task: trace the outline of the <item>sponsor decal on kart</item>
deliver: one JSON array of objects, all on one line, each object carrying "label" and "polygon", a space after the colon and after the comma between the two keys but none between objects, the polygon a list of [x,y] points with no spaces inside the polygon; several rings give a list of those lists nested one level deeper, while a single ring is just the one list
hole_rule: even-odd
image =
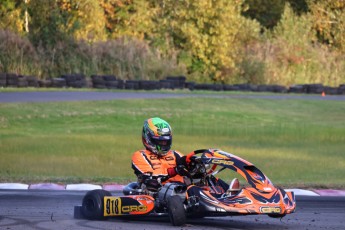
[{"label": "sponsor decal on kart", "polygon": [[260,207],[260,212],[263,213],[281,213],[281,208],[279,207],[269,207],[263,206],[265,207]]},{"label": "sponsor decal on kart", "polygon": [[215,164],[219,164],[228,165],[232,165],[235,163],[232,161],[226,160],[216,159],[212,159],[212,162],[210,163]]}]

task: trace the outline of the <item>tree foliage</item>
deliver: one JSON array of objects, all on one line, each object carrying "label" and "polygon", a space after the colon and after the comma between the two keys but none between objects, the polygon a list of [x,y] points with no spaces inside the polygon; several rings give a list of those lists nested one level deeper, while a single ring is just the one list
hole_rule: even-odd
[{"label": "tree foliage", "polygon": [[283,12],[286,0],[277,0],[273,1],[261,0],[245,0],[244,5],[245,11],[243,11],[243,15],[259,21],[261,25],[262,25],[266,28],[273,28],[279,22],[282,12]]},{"label": "tree foliage", "polygon": [[87,0],[74,1],[64,0],[37,0],[33,1],[30,1],[29,6],[28,5],[31,18],[30,29],[29,35],[36,43],[41,42],[47,45],[53,45],[62,40],[72,37],[76,39],[83,39],[89,41],[97,41],[106,39],[105,28],[105,20],[103,10],[98,2],[99,1]]},{"label": "tree foliage", "polygon": [[22,33],[24,28],[24,21],[23,17],[21,17],[23,9],[23,5],[21,0],[2,0],[0,4],[0,28],[10,30],[15,32]]},{"label": "tree foliage", "polygon": [[307,1],[309,0],[287,0],[286,3],[290,3],[289,4],[293,10],[294,12],[295,13],[300,16],[301,15],[308,12],[308,5]]},{"label": "tree foliage", "polygon": [[61,9],[58,2],[55,0],[37,0],[28,2],[28,9],[30,16],[29,36],[35,45],[43,44],[41,45],[46,46],[54,46],[58,42],[66,39],[71,32],[71,28],[69,23],[71,15],[68,10],[63,8]]},{"label": "tree foliage", "polygon": [[309,4],[310,6],[310,10],[313,16],[314,27],[317,32],[320,41],[323,43],[330,45],[330,46],[343,52],[345,51],[345,0],[328,0],[324,1],[316,0],[310,0]]},{"label": "tree foliage", "polygon": [[89,0],[79,0],[75,6],[76,12],[76,17],[73,18],[75,22],[79,24],[79,28],[75,31],[74,35],[76,39],[84,39],[88,41],[101,41],[106,39],[105,26],[106,22],[103,9],[99,3],[99,1]]},{"label": "tree foliage", "polygon": [[283,13],[285,5],[288,4],[290,5],[296,14],[300,15],[308,11],[308,5],[306,0],[277,0],[273,1],[261,0],[244,0],[244,8],[243,15],[250,18],[255,19],[260,22],[263,27],[271,29],[275,27],[279,22]]},{"label": "tree foliage", "polygon": [[106,20],[106,29],[110,38],[118,38],[124,36],[130,37],[134,37],[139,39],[143,39],[150,35],[154,26],[152,20],[155,14],[154,8],[150,8],[150,4],[149,1],[143,0],[102,0],[101,5],[103,9]]},{"label": "tree foliage", "polygon": [[299,15],[287,4],[284,9],[281,19],[273,30],[266,30],[263,34],[262,39],[256,40],[244,50],[244,57],[239,66],[242,70],[240,79],[246,83],[259,84],[281,84],[285,85],[314,83],[321,83],[335,86],[341,84],[345,79],[344,75],[340,74],[345,71],[344,55],[334,52],[318,42],[316,32],[313,28],[313,15],[310,13]]},{"label": "tree foliage", "polygon": [[242,1],[214,0],[194,0],[184,1],[166,0],[161,7],[163,17],[162,24],[166,29],[166,34],[173,39],[174,46],[183,51],[183,53],[189,56],[191,63],[189,67],[189,72],[199,72],[211,77],[215,81],[225,82],[229,76],[226,75],[228,69],[235,69],[234,57],[236,56],[238,49],[238,41],[236,38],[240,31],[242,24],[241,7]]},{"label": "tree foliage", "polygon": [[310,78],[307,66],[315,63],[311,54],[312,50],[312,45],[316,40],[315,32],[312,28],[313,26],[310,14],[306,14],[299,16],[295,13],[289,4],[286,4],[281,19],[277,25],[272,31],[268,31],[270,43],[274,46],[274,52],[272,55],[276,60],[277,69],[285,73],[286,78],[282,80],[279,74],[282,72],[273,72],[277,76],[270,80],[277,84],[280,81],[285,81],[285,84],[291,84],[295,82],[301,83],[301,77]]},{"label": "tree foliage", "polygon": [[[9,30],[30,41],[38,56],[48,57],[42,66],[48,66],[52,72],[45,73],[50,76],[61,69],[68,71],[85,71],[98,70],[107,73],[107,66],[121,66],[121,68],[111,67],[108,71],[123,73],[124,78],[133,79],[139,77],[149,80],[148,74],[139,75],[138,69],[154,76],[161,76],[163,63],[168,63],[171,72],[187,69],[188,79],[204,82],[213,82],[232,83],[237,82],[266,83],[271,82],[288,84],[297,81],[297,74],[304,79],[324,79],[319,77],[311,78],[312,73],[323,69],[333,71],[327,64],[317,58],[318,54],[331,61],[331,65],[339,74],[343,69],[341,60],[345,52],[345,0],[278,0],[274,1],[258,0],[100,0],[1,0],[0,5],[0,29]],[[127,69],[127,65],[115,54],[119,49],[123,56],[126,49],[131,54],[143,54],[139,60],[128,58],[124,60],[135,62],[135,69]],[[103,44],[112,44],[107,52],[100,52],[99,59],[103,55],[110,60],[93,63],[86,55],[94,53],[94,47],[109,47]],[[143,57],[149,57],[150,61],[142,61]],[[66,49],[79,53],[74,55]],[[110,63],[102,65],[94,63]],[[303,82],[300,77],[297,82]],[[3,33],[4,40],[7,33]]]}]

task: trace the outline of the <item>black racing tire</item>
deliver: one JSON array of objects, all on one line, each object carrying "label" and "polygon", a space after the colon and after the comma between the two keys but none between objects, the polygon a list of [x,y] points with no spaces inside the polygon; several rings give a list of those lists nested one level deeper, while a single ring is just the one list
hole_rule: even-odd
[{"label": "black racing tire", "polygon": [[83,199],[81,211],[83,216],[87,219],[94,220],[101,220],[105,219],[104,214],[104,197],[107,196],[111,196],[111,193],[108,191],[100,189],[96,189],[98,190],[94,190],[87,192]]},{"label": "black racing tire", "polygon": [[188,218],[199,219],[201,219],[207,216],[206,215],[205,213],[193,213],[189,215],[188,214]]},{"label": "black racing tire", "polygon": [[173,226],[181,226],[185,224],[186,222],[186,215],[184,205],[182,201],[180,196],[175,195],[168,198],[167,202],[168,214],[171,222]]},{"label": "black racing tire", "polygon": [[77,219],[84,219],[84,218],[81,211],[82,207],[83,206],[74,206],[74,218]]},{"label": "black racing tire", "polygon": [[274,218],[282,218],[287,214],[268,214],[269,217]]}]

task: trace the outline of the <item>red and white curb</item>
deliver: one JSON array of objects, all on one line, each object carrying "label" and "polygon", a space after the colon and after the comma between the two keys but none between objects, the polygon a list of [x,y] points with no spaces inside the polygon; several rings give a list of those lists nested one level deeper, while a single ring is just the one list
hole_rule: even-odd
[{"label": "red and white curb", "polygon": [[[110,183],[101,185],[89,184],[67,184],[67,185],[52,183],[25,184],[19,183],[0,183],[0,189],[6,189],[29,190],[59,190],[82,191],[87,191],[97,189],[102,189],[110,191],[121,191],[125,185],[114,183]],[[345,190],[321,189],[323,190],[309,190],[299,189],[286,189],[286,191],[293,191],[296,195],[311,196],[345,196]]]},{"label": "red and white curb", "polygon": [[113,183],[105,184],[101,185],[89,184],[70,184],[64,185],[62,184],[48,183],[28,184],[16,183],[0,183],[0,189],[11,189],[26,190],[30,189],[35,190],[61,190],[82,191],[87,191],[97,189],[102,189],[110,191],[120,191],[123,189],[124,185]]}]

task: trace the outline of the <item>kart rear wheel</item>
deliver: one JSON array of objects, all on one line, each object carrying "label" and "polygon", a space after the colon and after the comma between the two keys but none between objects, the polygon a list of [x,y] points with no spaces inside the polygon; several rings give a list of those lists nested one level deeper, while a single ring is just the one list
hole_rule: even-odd
[{"label": "kart rear wheel", "polygon": [[83,219],[84,217],[82,214],[81,210],[82,206],[74,206],[74,218],[77,219]]},{"label": "kart rear wheel", "polygon": [[107,196],[111,196],[111,193],[108,191],[100,189],[96,189],[98,190],[94,190],[87,192],[83,199],[82,204],[81,211],[83,216],[88,219],[95,220],[100,220],[105,219],[104,216],[104,197]]},{"label": "kart rear wheel", "polygon": [[182,201],[180,196],[175,195],[168,198],[167,203],[168,212],[170,220],[173,226],[181,226],[185,224],[186,222],[186,215],[184,205]]}]

